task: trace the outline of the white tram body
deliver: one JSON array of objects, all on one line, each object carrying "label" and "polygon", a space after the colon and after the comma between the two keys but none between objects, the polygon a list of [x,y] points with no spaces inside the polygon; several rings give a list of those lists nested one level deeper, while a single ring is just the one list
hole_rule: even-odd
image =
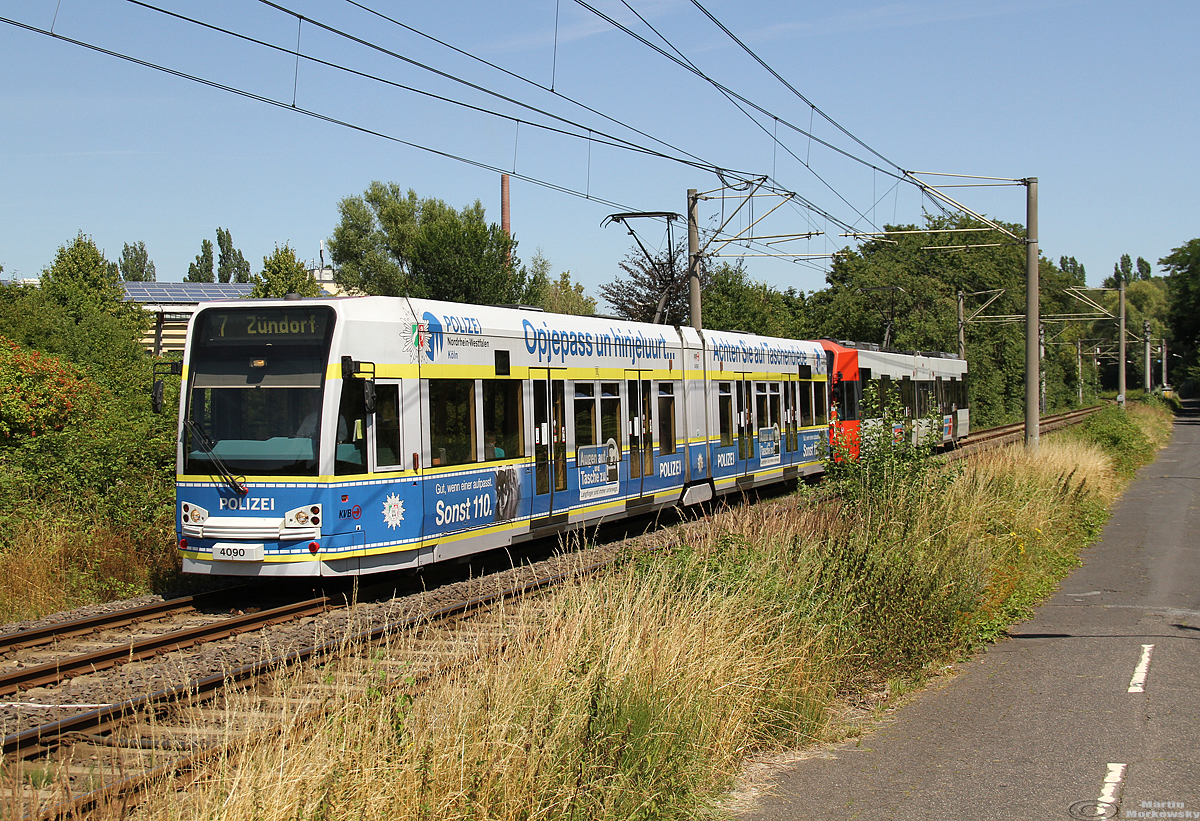
[{"label": "white tram body", "polygon": [[668,505],[693,504],[739,489],[819,473],[827,446],[828,366],[819,343],[503,308],[386,297],[245,301],[206,304],[192,317],[185,351],[177,464],[177,531],[185,573],[249,576],[345,575],[411,568]]},{"label": "white tram body", "polygon": [[[914,420],[910,430],[912,444],[931,441],[951,446],[969,434],[969,413],[966,391],[967,362],[956,357],[872,350],[864,345],[858,352],[860,381],[864,386],[873,381],[879,383],[879,393],[886,394],[890,382],[893,390],[899,391],[901,405]],[[938,421],[941,425],[940,439],[936,431]]]},{"label": "white tram body", "polygon": [[[859,427],[869,428],[883,423],[879,400],[884,397],[892,397],[906,421],[893,421],[893,435],[898,438],[908,435],[912,444],[931,443],[939,447],[951,447],[968,435],[970,428],[967,376],[968,363],[952,354],[936,352],[927,353],[886,350],[875,344],[827,340],[821,342],[830,359],[831,389],[837,411],[837,426],[849,442],[856,441]],[[940,436],[935,428],[940,424]]]}]

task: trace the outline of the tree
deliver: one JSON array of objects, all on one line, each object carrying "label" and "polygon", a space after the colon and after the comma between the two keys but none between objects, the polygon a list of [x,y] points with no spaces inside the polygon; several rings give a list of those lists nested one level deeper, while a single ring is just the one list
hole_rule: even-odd
[{"label": "tree", "polygon": [[219,250],[217,269],[217,280],[222,283],[234,282],[239,283],[249,283],[251,274],[250,266],[240,250],[233,246],[230,232],[218,226],[217,231],[217,242]]},{"label": "tree", "polygon": [[1119,288],[1121,282],[1128,284],[1135,280],[1133,272],[1133,263],[1130,254],[1123,254],[1118,263],[1114,263],[1114,270],[1112,276],[1104,280],[1103,287],[1108,288]]},{"label": "tree", "polygon": [[[890,346],[902,350],[957,351],[957,293],[1005,289],[986,314],[1018,316],[1024,313],[1026,263],[1024,243],[994,229],[970,233],[972,245],[987,246],[967,250],[937,249],[962,243],[961,234],[898,234],[864,243],[856,250],[838,251],[826,277],[830,287],[807,296],[803,338],[825,337],[880,343],[891,326]],[[967,326],[966,336],[972,423],[980,426],[1019,418],[1024,404],[1024,332],[1021,324],[976,322]],[[1074,342],[1087,334],[1083,324],[1047,322],[1048,343],[1044,359],[1048,408],[1073,405],[1078,389]],[[1039,264],[1041,310],[1043,317],[1079,311],[1064,289],[1078,282],[1080,265],[1069,265],[1066,272],[1045,258]],[[928,217],[922,229],[985,229],[981,222],[965,217]],[[1022,225],[1001,225],[1019,239],[1025,234]],[[889,230],[912,230],[918,226],[885,226]],[[968,309],[980,299],[967,296]]]},{"label": "tree", "polygon": [[250,296],[255,298],[272,297],[281,298],[290,293],[296,293],[303,297],[316,297],[321,295],[321,290],[315,279],[302,262],[297,259],[294,251],[286,244],[281,247],[276,245],[272,256],[264,257],[262,273],[250,277],[254,285]]},{"label": "tree", "polygon": [[208,283],[214,282],[213,258],[213,245],[209,239],[202,240],[201,252],[197,256],[195,262],[190,264],[186,281]]},{"label": "tree", "polygon": [[362,196],[345,197],[338,205],[340,221],[328,243],[335,270],[335,281],[347,290],[394,296],[417,296],[463,302],[498,304],[528,302],[531,294],[528,273],[514,256],[516,242],[496,224],[487,224],[484,210],[479,200],[459,211],[434,198],[420,199],[412,189],[403,194],[398,184],[374,181]]},{"label": "tree", "polygon": [[[690,314],[690,305],[687,269],[687,256],[682,243],[678,243],[668,252],[661,252],[648,259],[638,246],[629,251],[618,267],[629,277],[625,280],[619,276],[613,282],[600,286],[600,293],[620,317],[634,321],[653,322],[661,299],[666,296],[661,323],[675,325],[687,324]],[[700,264],[700,276],[702,290],[708,283],[708,267],[703,259]]]},{"label": "tree", "polygon": [[1159,260],[1159,265],[1168,271],[1169,313],[1171,338],[1178,353],[1183,357],[1182,367],[1172,382],[1178,384],[1190,381],[1192,387],[1200,378],[1200,364],[1197,359],[1200,346],[1200,238],[1196,238],[1175,249],[1167,256]]},{"label": "tree", "polygon": [[129,282],[152,282],[156,280],[156,273],[154,264],[149,258],[144,242],[139,241],[131,245],[125,242],[119,266],[120,275],[123,280]]},{"label": "tree", "polygon": [[570,271],[561,271],[557,280],[552,282],[547,286],[542,304],[545,310],[553,313],[590,316],[595,314],[596,306],[596,299],[585,295],[585,289],[582,283],[572,283]]},{"label": "tree", "polygon": [[104,257],[91,238],[80,231],[75,239],[59,248],[52,264],[41,273],[41,289],[47,297],[65,308],[77,322],[96,312],[115,314],[123,312],[124,291],[120,288],[117,272]]},{"label": "tree", "polygon": [[511,254],[516,244],[499,225],[486,223],[482,205],[478,201],[458,212],[438,200],[437,207],[422,209],[431,214],[412,238],[410,249],[410,263],[415,294],[430,298],[455,302],[491,304],[519,304],[527,301],[528,290],[524,270],[517,270]]},{"label": "tree", "polygon": [[1138,279],[1142,281],[1148,281],[1152,279],[1152,268],[1149,262],[1139,256],[1136,262],[1136,267],[1138,274]]},{"label": "tree", "polygon": [[535,250],[526,270],[522,272],[527,284],[527,290],[530,297],[527,304],[538,306],[548,311],[552,310],[546,304],[551,283],[550,282],[551,263],[540,247]]},{"label": "tree", "polygon": [[703,291],[703,327],[718,330],[735,330],[769,336],[788,338],[803,338],[804,295],[791,288],[783,292],[764,283],[750,280],[740,259],[736,264],[723,263],[715,269]]},{"label": "tree", "polygon": [[1082,286],[1086,284],[1086,275],[1084,265],[1080,263],[1073,257],[1061,256],[1059,260],[1059,269],[1070,278],[1073,284]]}]

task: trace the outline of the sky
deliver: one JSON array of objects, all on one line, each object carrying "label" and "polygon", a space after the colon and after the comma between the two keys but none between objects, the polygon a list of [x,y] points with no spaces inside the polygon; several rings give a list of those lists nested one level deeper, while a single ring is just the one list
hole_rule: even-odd
[{"label": "sky", "polygon": [[[224,226],[256,271],[277,245],[289,243],[303,260],[315,259],[339,220],[338,203],[379,179],[459,207],[481,200],[490,221],[500,222],[500,173],[511,172],[512,231],[524,263],[540,250],[555,272],[566,270],[592,294],[614,278],[635,240],[604,217],[629,210],[685,213],[688,188],[709,194],[697,207],[703,238],[761,236],[756,243],[709,243],[706,250],[741,257],[750,276],[779,288],[821,289],[831,253],[860,241],[844,234],[920,222],[931,201],[898,170],[1039,180],[1039,246],[1044,257],[1074,256],[1097,285],[1124,253],[1154,262],[1197,235],[1199,95],[1194,53],[1200,3],[1058,0],[852,0],[823,4],[769,0],[512,0],[503,3],[300,0],[145,0],[9,0],[0,14],[0,278],[34,277],[82,230],[114,261],[127,243],[144,242],[161,280],[182,280],[205,239]],[[994,219],[1023,224],[1027,215],[1023,185],[943,189],[945,194]],[[664,222],[641,218],[630,223],[652,251],[667,247]],[[601,13],[695,68],[699,77],[601,17]],[[268,44],[253,43],[161,12],[170,11]],[[770,178],[747,205],[742,180]],[[740,111],[710,80],[750,102]],[[142,61],[138,64],[69,41],[78,41]],[[928,183],[970,183],[967,179],[925,176]],[[705,9],[747,48],[716,26]]]}]

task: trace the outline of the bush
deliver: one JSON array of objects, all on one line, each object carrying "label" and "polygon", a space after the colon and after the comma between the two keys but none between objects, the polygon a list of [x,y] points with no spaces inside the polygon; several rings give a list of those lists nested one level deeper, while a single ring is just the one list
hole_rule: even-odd
[{"label": "bush", "polygon": [[[137,341],[146,316],[134,306],[122,304],[110,288],[96,288],[86,311],[71,301],[71,288],[65,285],[57,291],[19,286],[0,286],[0,611],[10,618],[37,617],[56,610],[148,592],[174,583],[174,413],[152,415],[149,400],[152,362]],[[29,571],[40,563],[57,569],[47,575]],[[96,261],[84,242],[80,258]],[[58,265],[69,275],[80,266]]]},{"label": "bush", "polygon": [[1131,420],[1126,410],[1114,405],[1107,405],[1074,430],[1075,435],[1100,446],[1114,461],[1115,467],[1122,476],[1131,477],[1139,467],[1152,459],[1155,451],[1154,445],[1140,427]]},{"label": "bush", "polygon": [[95,406],[99,392],[77,369],[53,356],[48,356],[25,348],[0,335],[0,436],[5,443],[20,437],[35,437],[51,431],[62,431],[69,423],[86,418]]}]

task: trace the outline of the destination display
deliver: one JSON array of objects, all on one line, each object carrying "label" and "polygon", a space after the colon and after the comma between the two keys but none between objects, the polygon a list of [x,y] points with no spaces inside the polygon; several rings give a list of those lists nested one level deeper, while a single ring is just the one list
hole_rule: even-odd
[{"label": "destination display", "polygon": [[323,343],[333,320],[333,315],[329,308],[315,306],[308,308],[298,306],[294,308],[269,308],[214,310],[203,312],[196,340],[204,346],[243,345],[304,344]]}]

